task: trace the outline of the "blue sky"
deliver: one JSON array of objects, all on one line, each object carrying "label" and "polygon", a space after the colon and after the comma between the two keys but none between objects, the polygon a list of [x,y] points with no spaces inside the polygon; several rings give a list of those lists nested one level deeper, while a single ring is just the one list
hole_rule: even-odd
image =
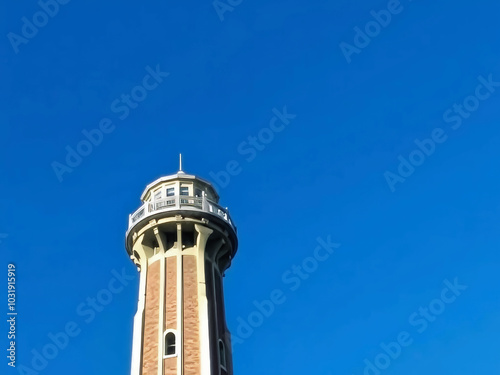
[{"label": "blue sky", "polygon": [[[241,1],[201,2],[60,1],[64,4],[47,8],[53,16],[45,16],[37,1],[3,3],[1,12],[0,165],[2,180],[0,200],[1,280],[6,280],[8,263],[15,263],[17,283],[16,371],[2,358],[2,373],[15,374],[129,374],[132,324],[136,306],[138,276],[123,247],[128,215],[138,207],[141,192],[150,181],[178,170],[178,153],[183,152],[185,171],[218,182],[222,205],[229,206],[240,236],[239,251],[225,279],[228,328],[236,335],[260,302],[281,291],[280,301],[234,349],[235,373],[348,375],[449,374],[499,373],[498,334],[500,330],[499,273],[499,227],[500,55],[497,17],[499,2],[411,1]],[[68,328],[75,336],[39,371],[32,370],[33,350],[41,352],[53,335]],[[108,305],[88,313],[88,299],[103,293],[117,273],[128,275]],[[339,244],[325,260],[313,260],[319,239]],[[4,321],[0,341],[6,353],[8,324]],[[220,180],[229,167],[230,181]],[[91,148],[85,134],[94,134]],[[34,372],[17,371],[22,364]]]}]

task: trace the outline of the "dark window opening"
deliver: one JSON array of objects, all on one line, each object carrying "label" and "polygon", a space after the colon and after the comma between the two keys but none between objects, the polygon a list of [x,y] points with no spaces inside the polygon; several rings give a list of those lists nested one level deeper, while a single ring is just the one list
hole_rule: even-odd
[{"label": "dark window opening", "polygon": [[225,369],[226,369],[226,357],[225,346],[222,340],[219,340],[219,348],[220,362],[220,366]]},{"label": "dark window opening", "polygon": [[168,356],[177,354],[176,353],[176,340],[175,333],[173,332],[168,332],[165,336],[165,355],[169,355]]}]

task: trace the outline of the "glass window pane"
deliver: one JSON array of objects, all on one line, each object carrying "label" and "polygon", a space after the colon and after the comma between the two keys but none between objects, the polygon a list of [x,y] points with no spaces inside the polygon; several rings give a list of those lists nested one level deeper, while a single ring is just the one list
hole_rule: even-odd
[{"label": "glass window pane", "polygon": [[167,188],[167,196],[173,196],[174,194],[174,188]]},{"label": "glass window pane", "polygon": [[172,332],[170,332],[166,334],[165,339],[165,355],[172,355],[176,354],[176,341],[175,334]]},{"label": "glass window pane", "polygon": [[226,356],[224,343],[220,340],[219,341],[219,347],[220,361],[220,365],[225,368],[226,368]]},{"label": "glass window pane", "polygon": [[181,187],[180,190],[180,195],[188,195],[188,187]]}]

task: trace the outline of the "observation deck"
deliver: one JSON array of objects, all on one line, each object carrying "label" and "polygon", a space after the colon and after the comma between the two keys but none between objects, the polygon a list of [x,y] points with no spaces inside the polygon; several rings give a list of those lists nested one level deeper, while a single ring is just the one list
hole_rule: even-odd
[{"label": "observation deck", "polygon": [[203,218],[218,224],[227,229],[230,236],[236,243],[237,239],[237,229],[230,215],[227,207],[225,208],[218,204],[219,196],[211,184],[207,181],[193,175],[189,175],[179,170],[178,174],[162,177],[148,185],[141,196],[142,204],[136,211],[129,215],[128,229],[126,233],[126,247],[131,251],[132,238],[131,233],[139,231],[143,227],[152,219],[160,219],[166,217],[174,217],[178,215],[195,218]]},{"label": "observation deck", "polygon": [[146,202],[133,213],[129,215],[129,225],[127,235],[134,226],[140,221],[161,212],[178,211],[191,211],[207,213],[220,218],[230,225],[230,226],[236,234],[236,228],[230,217],[228,208],[224,208],[209,199],[205,196],[199,197],[180,195],[172,196],[152,202]]}]

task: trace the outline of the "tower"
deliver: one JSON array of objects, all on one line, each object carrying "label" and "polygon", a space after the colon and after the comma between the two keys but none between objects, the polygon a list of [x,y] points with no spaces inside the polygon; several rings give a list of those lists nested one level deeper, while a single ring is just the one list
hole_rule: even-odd
[{"label": "tower", "polygon": [[159,178],[147,186],[141,197],[142,206],[129,216],[129,224],[126,236],[126,250],[140,272],[138,307],[134,320],[131,375],[233,375],[230,335],[226,325],[225,317],[222,278],[237,249],[236,229],[227,209],[218,205],[219,196],[210,183],[198,177],[184,173],[181,169],[177,174]]}]

